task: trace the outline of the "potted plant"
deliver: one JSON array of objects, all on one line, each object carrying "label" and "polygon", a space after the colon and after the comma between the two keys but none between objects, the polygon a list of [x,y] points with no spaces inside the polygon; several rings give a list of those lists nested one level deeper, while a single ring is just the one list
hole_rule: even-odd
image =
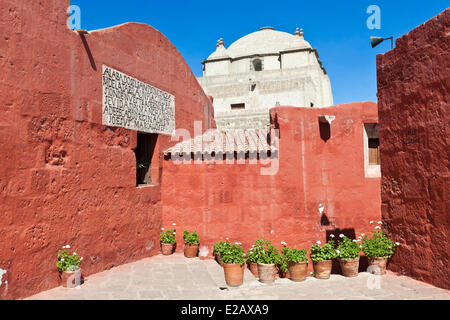
[{"label": "potted plant", "polygon": [[294,248],[284,247],[282,250],[282,254],[287,262],[290,276],[290,280],[297,282],[304,281],[308,275],[308,259],[306,255],[308,250],[302,249],[298,249]]},{"label": "potted plant", "polygon": [[277,249],[271,244],[270,240],[263,240],[264,244],[262,249],[261,254],[258,255],[257,262],[259,281],[263,283],[273,283],[275,280],[275,275],[277,271],[276,266],[280,261],[280,255]]},{"label": "potted plant", "polygon": [[199,237],[196,231],[189,233],[189,231],[185,230],[184,231],[184,236],[183,234],[184,240],[184,253],[185,257],[189,258],[193,258],[197,256],[198,254],[199,246],[200,240],[199,242]]},{"label": "potted plant", "polygon": [[240,244],[236,243],[231,245],[224,245],[221,250],[220,257],[223,263],[225,278],[226,282],[228,286],[238,286],[242,285],[243,281],[245,266],[244,250]]},{"label": "potted plant", "polygon": [[386,236],[378,225],[374,230],[372,236],[369,238],[366,234],[362,239],[362,250],[368,259],[369,265],[368,271],[369,269],[372,274],[382,275],[386,273],[386,269],[387,259],[391,257],[395,253],[396,245],[399,243],[395,243]]},{"label": "potted plant", "polygon": [[280,261],[278,265],[279,274],[280,278],[290,278],[290,274],[289,269],[288,262],[285,255],[282,254],[280,257]]},{"label": "potted plant", "polygon": [[341,269],[343,275],[347,277],[354,277],[358,275],[359,261],[360,244],[355,240],[351,240],[347,237],[342,234],[340,236],[342,239],[337,248],[336,252],[337,252]]},{"label": "potted plant", "polygon": [[246,254],[246,258],[247,264],[252,274],[257,278],[259,278],[257,265],[258,263],[258,257],[259,257],[264,254],[264,239],[257,239],[250,249],[248,250]]},{"label": "potted plant", "polygon": [[176,246],[176,239],[175,235],[176,233],[175,229],[169,229],[165,231],[163,231],[160,235],[160,241],[161,251],[163,255],[169,255],[173,254],[174,251]]},{"label": "potted plant", "polygon": [[217,242],[213,245],[213,254],[217,262],[223,267],[223,263],[220,257],[220,254],[224,247],[229,246],[231,245],[230,241],[226,240],[225,241],[221,241]]},{"label": "potted plant", "polygon": [[[58,269],[60,275],[61,283],[63,287],[72,288],[76,287],[80,285],[82,281],[81,269],[79,266],[84,257],[81,257],[75,252],[70,256],[66,250],[59,250],[57,256],[57,260],[56,265]],[[61,247],[64,249],[69,249],[70,245]]]},{"label": "potted plant", "polygon": [[313,260],[314,276],[318,279],[329,279],[331,274],[332,266],[332,259],[338,256],[337,252],[335,249],[335,242],[332,240],[330,240],[322,246],[320,246],[321,242],[319,241],[315,244],[313,244],[310,250],[310,255],[312,262]]}]

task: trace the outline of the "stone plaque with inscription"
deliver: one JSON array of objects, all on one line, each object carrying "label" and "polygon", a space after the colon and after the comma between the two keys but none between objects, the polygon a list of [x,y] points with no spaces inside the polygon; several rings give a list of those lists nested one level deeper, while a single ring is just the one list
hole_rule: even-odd
[{"label": "stone plaque with inscription", "polygon": [[103,95],[102,112],[102,124],[109,126],[121,127],[147,133],[155,133],[171,135],[175,134],[175,97],[168,93],[105,65],[103,65],[102,80]]}]

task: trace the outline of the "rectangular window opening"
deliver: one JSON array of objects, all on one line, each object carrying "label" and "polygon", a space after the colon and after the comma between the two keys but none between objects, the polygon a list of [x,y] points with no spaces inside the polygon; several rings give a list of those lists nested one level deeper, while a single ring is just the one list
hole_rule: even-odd
[{"label": "rectangular window opening", "polygon": [[365,178],[377,178],[381,177],[381,172],[380,147],[379,132],[379,128],[377,123],[364,123],[364,162]]},{"label": "rectangular window opening", "polygon": [[231,104],[231,109],[234,110],[240,110],[245,109],[245,103],[238,103],[236,104]]},{"label": "rectangular window opening", "polygon": [[136,164],[136,186],[147,185],[157,184],[157,177],[152,177],[152,161],[158,136],[157,134],[153,134],[139,133],[138,131],[137,138],[137,145],[135,150]]}]

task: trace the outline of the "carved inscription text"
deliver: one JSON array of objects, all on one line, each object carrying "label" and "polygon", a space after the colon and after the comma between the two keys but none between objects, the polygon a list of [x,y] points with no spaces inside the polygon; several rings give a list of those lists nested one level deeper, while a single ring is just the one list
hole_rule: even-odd
[{"label": "carved inscription text", "polygon": [[102,122],[104,125],[120,127],[150,133],[156,133],[172,135],[175,133],[175,97],[168,93],[107,66],[103,65],[102,85],[103,84]]}]

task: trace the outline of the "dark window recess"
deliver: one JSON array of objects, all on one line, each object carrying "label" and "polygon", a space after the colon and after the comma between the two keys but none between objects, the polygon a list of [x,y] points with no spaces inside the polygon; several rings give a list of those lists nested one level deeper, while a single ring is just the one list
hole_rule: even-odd
[{"label": "dark window recess", "polygon": [[379,139],[377,138],[370,138],[368,139],[369,155],[369,164],[372,165],[380,165],[380,155],[379,144],[380,146]]},{"label": "dark window recess", "polygon": [[312,102],[310,102],[310,107],[314,107],[314,103]]},{"label": "dark window recess", "polygon": [[232,110],[245,109],[245,103],[240,103],[236,104],[231,104],[231,108]]},{"label": "dark window recess", "polygon": [[262,61],[260,59],[256,59],[254,60],[253,61],[253,67],[254,71],[262,71]]},{"label": "dark window recess", "polygon": [[137,146],[135,150],[136,164],[136,182],[137,186],[145,184],[152,184],[151,169],[151,164],[157,140],[158,134],[153,134],[137,133]]}]

